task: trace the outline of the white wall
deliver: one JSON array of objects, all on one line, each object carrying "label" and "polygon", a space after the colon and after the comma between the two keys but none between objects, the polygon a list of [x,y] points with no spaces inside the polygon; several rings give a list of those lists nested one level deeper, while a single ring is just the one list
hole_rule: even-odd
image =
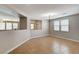
[{"label": "white wall", "polygon": [[40,30],[31,30],[31,37],[34,38],[42,36],[45,36],[49,34],[48,28],[48,24],[49,24],[48,20],[42,20],[42,29]]},{"label": "white wall", "polygon": [[27,23],[27,27],[28,25],[27,30],[18,30],[14,31],[16,30],[12,31],[6,31],[2,32],[4,31],[0,32],[0,53],[7,53],[14,49],[15,48],[20,44],[23,42],[25,42],[30,39],[33,38],[39,37],[42,36],[47,36],[48,34],[48,21],[46,20],[42,20],[42,30],[34,30],[30,31],[30,20],[28,18]]},{"label": "white wall", "polygon": [[[0,53],[8,53],[9,52],[18,46],[22,43],[30,39],[30,34],[31,36],[30,31],[30,21],[31,20],[27,19],[27,29],[25,30],[18,30],[4,31],[0,31]],[[0,5],[0,20],[4,19],[8,19],[15,20],[13,19],[19,20],[18,14],[14,11],[5,7]]]},{"label": "white wall", "polygon": [[31,20],[28,20],[28,25],[27,30],[18,30],[14,31],[16,30],[12,31],[4,31],[0,32],[0,53],[6,53],[11,52],[9,51],[13,49],[23,42],[29,40],[30,38],[30,32],[29,28],[30,30],[29,25],[29,21]]},{"label": "white wall", "polygon": [[[45,36],[45,35],[48,35],[48,21],[45,20],[42,20],[42,30],[32,30],[32,31],[30,30],[30,19],[27,17],[27,29],[26,30],[12,30],[12,31],[2,31],[0,32],[0,53],[7,53],[13,50],[14,48],[18,47],[21,43],[26,42],[28,40],[35,37]],[[9,18],[9,19],[19,19],[19,17],[17,16],[15,14],[17,13],[14,13],[14,11],[8,9],[5,9],[5,7],[4,8],[2,7],[3,9],[0,8],[0,13],[2,12],[2,14],[0,14],[0,19],[4,19],[5,18],[6,19],[6,18]],[[1,7],[1,6],[0,6]],[[6,11],[6,12],[5,11]],[[3,12],[4,12],[4,13]],[[13,15],[13,16],[12,15]],[[15,16],[14,16],[15,15]],[[5,17],[4,17],[5,16]],[[12,16],[12,17],[11,17]]]},{"label": "white wall", "polygon": [[14,31],[16,30],[8,31],[1,31],[0,34],[0,53],[7,53],[11,51],[15,48],[22,43],[27,41],[28,40],[32,38],[43,36],[49,35],[48,34],[48,21],[46,20],[42,20],[42,29],[40,30],[34,30],[30,31],[30,20],[31,19],[27,18],[27,29],[25,30],[18,30]]}]

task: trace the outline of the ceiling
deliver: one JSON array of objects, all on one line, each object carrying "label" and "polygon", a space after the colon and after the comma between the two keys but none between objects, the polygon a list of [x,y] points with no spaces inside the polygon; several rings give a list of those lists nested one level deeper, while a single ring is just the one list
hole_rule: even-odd
[{"label": "ceiling", "polygon": [[[13,9],[17,11],[17,12],[22,14],[32,19],[49,19],[49,15],[51,19],[52,19],[56,18],[70,15],[74,14],[78,14],[79,12],[79,5],[77,4],[9,4],[4,6],[8,6],[8,7]],[[43,16],[47,14],[48,14],[47,16]],[[53,15],[51,15],[52,12]]]}]

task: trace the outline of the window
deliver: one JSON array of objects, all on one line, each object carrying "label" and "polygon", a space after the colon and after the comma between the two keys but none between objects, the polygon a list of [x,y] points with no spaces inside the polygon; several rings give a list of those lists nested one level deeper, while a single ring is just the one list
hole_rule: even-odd
[{"label": "window", "polygon": [[6,23],[6,30],[12,30],[12,23]]},{"label": "window", "polygon": [[31,29],[34,30],[38,30],[42,29],[42,21],[40,20],[32,20],[31,23]]},{"label": "window", "polygon": [[5,30],[5,24],[6,23],[2,22],[0,24],[0,30]]},{"label": "window", "polygon": [[69,30],[69,20],[67,19],[63,19],[65,20],[62,20],[58,21],[60,20],[55,20],[54,23],[54,31],[60,31],[58,30],[68,32]]},{"label": "window", "polygon": [[13,23],[13,29],[16,29],[14,30],[18,29],[18,23]]},{"label": "window", "polygon": [[34,29],[34,24],[31,24],[31,29]]},{"label": "window", "polygon": [[59,31],[59,21],[57,20],[55,21],[54,22],[54,29],[55,31]]},{"label": "window", "polygon": [[19,25],[18,27],[19,22],[6,21],[2,21],[4,22],[0,22],[0,30],[12,30],[19,29]]},{"label": "window", "polygon": [[68,33],[69,29],[69,20],[67,19],[63,20],[61,20],[61,31],[67,31]]}]

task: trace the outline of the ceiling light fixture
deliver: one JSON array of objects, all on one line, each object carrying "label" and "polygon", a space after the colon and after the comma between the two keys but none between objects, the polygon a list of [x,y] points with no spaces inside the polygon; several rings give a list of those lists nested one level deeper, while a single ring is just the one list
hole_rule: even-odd
[{"label": "ceiling light fixture", "polygon": [[56,13],[46,13],[41,16],[43,17],[47,17],[56,15]]},{"label": "ceiling light fixture", "polygon": [[44,13],[46,14],[42,14],[42,18],[45,19],[51,19],[55,16],[59,14],[56,13]]}]

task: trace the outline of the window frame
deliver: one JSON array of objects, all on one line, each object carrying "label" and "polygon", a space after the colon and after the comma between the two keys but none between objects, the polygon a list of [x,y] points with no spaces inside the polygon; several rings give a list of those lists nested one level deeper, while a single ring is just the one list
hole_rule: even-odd
[{"label": "window frame", "polygon": [[[33,30],[42,30],[42,20],[31,20],[30,29]],[[31,29],[31,24],[34,24],[34,29]],[[38,26],[39,25],[41,26]]]},{"label": "window frame", "polygon": [[[12,30],[13,28],[12,29],[12,23],[11,22],[7,22],[6,21],[5,27],[6,25],[6,29],[5,30]],[[7,26],[8,23],[10,23],[11,25],[11,29],[8,29]]]},{"label": "window frame", "polygon": [[[16,30],[19,28],[19,23],[17,22],[12,22],[12,30]],[[14,25],[14,23],[18,24],[18,28],[16,29],[14,29],[13,23]]]},{"label": "window frame", "polygon": [[[70,20],[67,18],[63,19],[59,19],[53,21],[53,31],[60,32],[70,32]],[[54,26],[58,26],[56,25],[54,25],[54,21],[59,21],[59,30],[54,30]],[[63,20],[68,20],[68,25],[62,25],[61,26],[61,21]],[[68,31],[65,31],[61,30],[61,27],[63,26],[68,26]]]},{"label": "window frame", "polygon": [[[60,30],[60,20],[55,20],[54,20],[53,24],[53,28],[56,26],[59,26],[59,30],[55,30],[53,29],[54,31],[59,32]],[[59,25],[54,25],[54,23],[55,21],[59,21]]]},{"label": "window frame", "polygon": [[6,23],[4,22],[0,22],[0,23],[4,23],[4,25],[5,25],[3,30],[0,29],[0,31],[4,31],[6,28]]},{"label": "window frame", "polygon": [[[35,26],[35,24],[33,23],[31,23],[31,30],[34,30]],[[32,26],[33,24],[33,28]]]},{"label": "window frame", "polygon": [[[19,23],[15,21],[14,22],[11,21],[3,21],[2,23],[5,23],[5,29],[4,30],[0,30],[0,31],[10,31],[10,30],[15,30],[15,29],[13,29],[13,23],[18,23],[18,29],[19,29]],[[7,23],[11,23],[11,26],[12,28],[11,29],[7,29]],[[17,29],[16,29],[17,30]]]},{"label": "window frame", "polygon": [[[70,23],[69,19],[63,19],[61,20],[60,21],[60,31],[63,32],[70,32]],[[68,20],[68,25],[62,25],[61,24],[62,20]],[[68,27],[68,31],[65,31],[61,30],[61,27],[63,26],[67,26]]]}]

